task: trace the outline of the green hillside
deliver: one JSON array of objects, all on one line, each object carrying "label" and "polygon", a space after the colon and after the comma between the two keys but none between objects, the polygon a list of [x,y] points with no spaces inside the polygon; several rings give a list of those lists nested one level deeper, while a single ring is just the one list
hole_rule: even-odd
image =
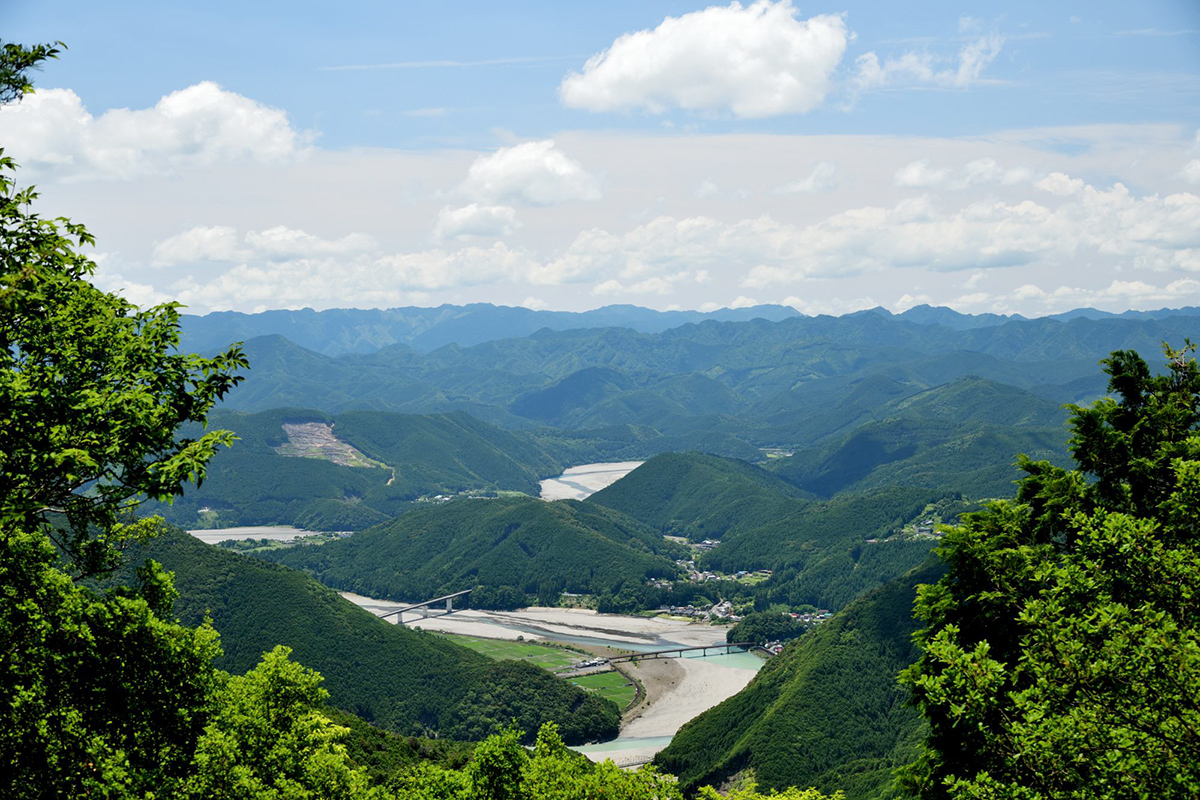
[{"label": "green hillside", "polygon": [[823,497],[886,486],[907,485],[960,491],[974,497],[994,497],[1008,494],[1018,473],[1013,465],[1015,454],[1024,453],[1037,460],[1065,462],[1067,433],[1062,427],[1021,428],[948,421],[910,415],[864,424],[833,444],[804,450],[770,465],[771,470],[804,490]]},{"label": "green hillside", "polygon": [[[186,528],[289,524],[313,530],[360,530],[390,519],[419,497],[473,490],[505,489],[537,494],[539,479],[562,471],[557,460],[528,435],[506,431],[459,412],[424,416],[367,411],[328,415],[313,410],[288,408],[249,414],[225,411],[212,413],[211,426],[231,429],[241,438],[233,447],[215,456],[202,487],[191,488],[171,505],[148,503],[145,510]],[[291,443],[283,425],[317,424],[326,427],[328,441],[351,454],[336,464],[327,451],[299,448]]]},{"label": "green hillside", "polygon": [[956,495],[928,489],[893,487],[869,492],[841,495],[831,500],[808,505],[787,516],[724,537],[718,547],[703,554],[697,564],[703,568],[731,572],[769,567],[776,573],[762,587],[769,603],[782,603],[794,608],[803,604],[838,610],[865,592],[903,574],[922,562],[936,543],[931,538],[905,538],[898,533],[908,523],[928,515],[932,509],[940,509],[946,520],[952,520],[964,507]]},{"label": "green hillside", "polygon": [[[1054,402],[1075,401],[1104,388],[1094,382],[1096,362],[1115,348],[1132,348],[1151,355],[1163,340],[1178,341],[1193,331],[1195,316],[1182,315],[1153,319],[1018,320],[966,330],[872,313],[846,316],[690,324],[657,333],[608,328],[536,332],[522,338],[501,339],[470,346],[448,345],[423,354],[397,344],[372,353],[325,357],[274,335],[247,340],[246,349],[254,368],[244,384],[227,401],[231,407],[249,410],[301,404],[334,413],[355,408],[425,413],[459,410],[513,427],[532,423],[583,424],[677,425],[677,414],[716,417],[731,432],[758,446],[804,444],[842,429],[873,407],[972,375],[1017,387]],[[658,403],[639,401],[635,395],[648,390]]]},{"label": "green hillside", "polygon": [[396,469],[394,486],[407,495],[429,494],[431,487],[446,492],[479,487],[495,487],[538,494],[538,480],[562,472],[562,467],[552,456],[527,436],[500,429],[461,412],[426,416],[401,415],[378,412],[353,411],[337,415],[334,419],[336,435],[370,455]]},{"label": "green hillside", "polygon": [[752,590],[759,604],[810,605],[838,610],[864,592],[901,575],[924,560],[935,543],[931,538],[906,538],[894,534],[933,504],[941,504],[949,516],[958,513],[957,495],[925,488],[893,487],[843,495],[821,503],[806,499],[804,493],[770,472],[745,462],[692,453],[656,456],[618,482],[588,498],[585,503],[613,508],[670,535],[686,536],[694,540],[717,539],[721,544],[697,557],[698,567],[728,573],[769,568],[776,574]]},{"label": "green hillside", "polygon": [[1007,495],[1017,472],[1011,467],[1015,453],[1025,453],[1033,458],[1062,462],[1066,457],[1065,411],[1057,404],[1024,390],[976,377],[965,377],[940,386],[895,399],[872,411],[860,413],[858,426],[824,444],[796,451],[793,456],[773,462],[769,468],[792,483],[819,496],[830,497],[839,493],[900,485],[952,489],[975,497]]},{"label": "green hillside", "polygon": [[750,768],[763,788],[814,787],[826,791],[845,790],[847,800],[890,797],[891,770],[912,760],[924,732],[916,711],[905,704],[905,693],[896,680],[897,673],[918,655],[910,637],[917,627],[911,611],[917,584],[937,581],[943,568],[932,561],[871,593],[789,645],[781,655],[768,661],[746,689],[686,724],[654,763],[678,776],[687,787],[717,782]]},{"label": "green hillside", "polygon": [[439,637],[381,621],[299,572],[204,544],[177,530],[133,552],[131,564],[151,556],[173,572],[180,595],[175,611],[185,624],[196,625],[209,614],[221,635],[224,654],[218,665],[237,674],[255,666],[264,652],[281,643],[293,648],[292,658],[323,674],[331,705],[354,713],[383,728],[403,734],[429,734],[476,741],[516,719],[523,731],[532,733],[543,720],[554,719],[576,743],[614,736],[618,718],[616,707],[591,696],[532,665],[516,662],[495,662]]},{"label": "green hillside", "polygon": [[514,497],[489,500],[462,500],[413,511],[379,527],[318,547],[300,547],[264,552],[262,556],[308,572],[326,585],[379,598],[413,601],[477,586],[514,589],[521,597],[536,594],[552,600],[559,592],[598,593],[615,591],[626,582],[639,586],[652,577],[674,577],[679,570],[673,562],[683,550],[635,520],[610,510],[573,501],[545,502],[531,498]]},{"label": "green hillside", "polygon": [[743,461],[691,452],[666,454],[654,457],[616,483],[589,497],[585,502],[615,509],[656,528],[663,534],[688,537],[693,540],[719,539],[727,533],[769,524],[807,505],[804,493],[772,473]]}]

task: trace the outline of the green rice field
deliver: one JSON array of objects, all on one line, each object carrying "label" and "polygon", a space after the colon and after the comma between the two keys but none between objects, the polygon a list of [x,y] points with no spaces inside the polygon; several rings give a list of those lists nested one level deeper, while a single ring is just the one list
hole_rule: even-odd
[{"label": "green rice field", "polygon": [[557,647],[535,643],[498,640],[451,634],[444,634],[446,638],[496,660],[523,660],[551,671],[569,666],[590,657],[584,654],[567,650]]},{"label": "green rice field", "polygon": [[615,702],[619,708],[624,709],[636,698],[637,688],[622,673],[615,671],[597,673],[570,679],[572,683],[590,692],[596,693]]}]

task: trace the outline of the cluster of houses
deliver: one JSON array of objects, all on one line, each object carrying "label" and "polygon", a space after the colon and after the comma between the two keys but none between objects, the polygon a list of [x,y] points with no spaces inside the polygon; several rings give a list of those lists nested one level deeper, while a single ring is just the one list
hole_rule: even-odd
[{"label": "cluster of houses", "polygon": [[659,613],[666,613],[675,616],[680,616],[706,620],[717,620],[733,622],[740,621],[742,617],[733,613],[732,604],[728,601],[721,601],[709,607],[698,607],[693,605],[679,606],[664,606],[659,609]]},{"label": "cluster of houses", "polygon": [[[722,580],[740,580],[754,575],[765,578],[773,574],[771,570],[765,569],[754,571],[740,571],[732,575],[726,575],[704,570],[697,570],[694,561],[681,559],[674,562],[686,571],[688,581],[694,583],[701,583]],[[658,579],[650,582],[651,585],[666,587],[671,585],[670,580]]]},{"label": "cluster of houses", "polygon": [[609,663],[607,659],[601,658],[595,658],[588,660],[582,661],[572,665],[572,668],[577,670],[603,666]]},{"label": "cluster of houses", "polygon": [[936,523],[934,519],[930,518],[914,523],[912,529],[906,528],[899,532],[892,534],[885,538],[875,538],[864,540],[869,544],[879,543],[908,538],[927,539],[931,538],[936,539],[941,538],[941,533],[936,530]]},{"label": "cluster of houses", "polygon": [[448,494],[426,495],[416,498],[415,503],[428,503],[439,504],[458,499],[495,499],[500,496],[495,490],[485,489],[469,489],[453,494]]}]

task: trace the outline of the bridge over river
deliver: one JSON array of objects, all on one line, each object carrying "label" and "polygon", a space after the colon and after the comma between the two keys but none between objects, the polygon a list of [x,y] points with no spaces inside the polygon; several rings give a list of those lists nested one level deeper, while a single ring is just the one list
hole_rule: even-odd
[{"label": "bridge over river", "polygon": [[420,603],[412,604],[377,616],[382,619],[395,615],[399,624],[404,624],[403,615],[406,612],[413,611],[419,608],[427,607],[440,602],[445,601],[445,615],[453,613],[453,599],[470,593],[472,590],[469,589],[428,600]]},{"label": "bridge over river", "polygon": [[701,651],[701,658],[711,654],[707,651],[714,650],[719,655],[721,651],[725,653],[740,652],[747,652],[756,645],[752,642],[742,642],[738,643],[726,643],[692,646],[682,646],[647,652],[638,652],[607,658],[608,664],[629,661],[659,658],[683,658],[686,652]]}]

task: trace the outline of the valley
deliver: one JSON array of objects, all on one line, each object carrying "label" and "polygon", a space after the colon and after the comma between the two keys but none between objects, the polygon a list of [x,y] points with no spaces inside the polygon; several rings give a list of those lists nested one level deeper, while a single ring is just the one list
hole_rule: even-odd
[{"label": "valley", "polygon": [[60,2],[7,4],[0,81],[0,790],[2,800],[600,800],[1194,800],[1200,791],[1200,107],[1197,2],[1027,4],[801,4],[791,0],[647,3],[341,3],[333,7]]},{"label": "valley", "polygon": [[[191,546],[173,537],[145,550],[175,574],[184,621],[213,620],[225,641],[222,663],[241,670],[270,643],[285,644],[326,677],[333,707],[380,733],[479,741],[514,719],[526,744],[545,721],[557,723],[567,744],[593,761],[632,767],[650,763],[678,778],[684,791],[753,777],[764,789],[811,786],[855,800],[890,800],[893,771],[915,758],[924,729],[895,676],[918,657],[912,611],[919,585],[939,580],[945,532],[1007,496],[1024,471],[1069,463],[1066,400],[1087,399],[1102,389],[1083,366],[1111,342],[1149,348],[1152,338],[1188,329],[1195,317],[1056,321],[990,320],[968,328],[868,313],[841,318],[707,323],[634,336],[627,331],[566,330],[430,353],[380,354],[306,355],[311,368],[276,375],[284,383],[299,374],[339,381],[342,362],[353,361],[360,398],[327,405],[317,387],[294,386],[314,408],[218,409],[212,421],[236,432],[241,441],[214,459],[203,486],[168,504],[147,503],[145,509],[192,528]],[[770,650],[634,660],[573,668],[584,660],[733,641],[736,635]],[[417,601],[454,594],[454,612],[406,610],[404,624],[376,618]],[[400,389],[419,404],[400,411],[353,407]],[[1065,360],[1049,352],[1046,337],[1067,332],[1073,343]],[[292,363],[300,354],[284,339],[260,344]]]},{"label": "valley", "polygon": [[[745,688],[764,662],[763,656],[753,652],[722,655],[688,655],[682,658],[648,659],[621,665],[620,670],[644,687],[644,699],[631,709],[625,709],[618,738],[575,748],[595,760],[611,759],[619,764],[645,763],[666,746],[685,723]],[[626,652],[648,652],[676,645],[724,644],[727,627],[640,616],[600,614],[586,610],[532,607],[510,612],[466,610],[415,618],[406,624],[419,629],[494,639],[559,642],[602,656]],[[409,604],[378,600],[344,592],[341,596],[379,616]]]}]

